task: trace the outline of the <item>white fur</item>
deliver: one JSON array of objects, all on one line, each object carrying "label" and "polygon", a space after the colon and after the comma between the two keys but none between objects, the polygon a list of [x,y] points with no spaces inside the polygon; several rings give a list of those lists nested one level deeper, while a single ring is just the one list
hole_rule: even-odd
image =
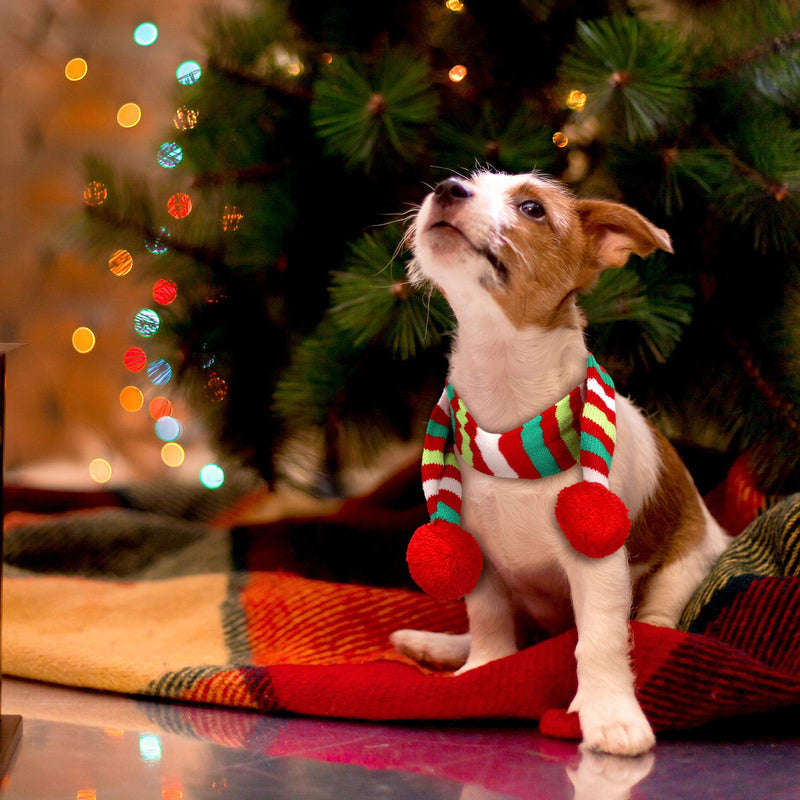
[{"label": "white fur", "polygon": [[[579,466],[544,480],[509,480],[481,474],[462,463],[463,497],[462,526],[479,540],[486,564],[479,583],[466,600],[470,626],[470,636],[453,638],[416,631],[397,631],[391,638],[397,649],[422,661],[459,667],[461,673],[516,652],[515,613],[523,609],[546,633],[556,634],[576,623],[579,639],[576,654],[579,689],[569,709],[578,712],[587,748],[622,755],[641,754],[654,746],[654,735],[636,700],[629,656],[629,625],[632,578],[624,548],[602,560],[585,557],[571,548],[555,520],[554,507],[559,490],[582,479]],[[442,228],[429,229],[433,200],[430,195],[422,205],[415,226],[416,278],[430,280],[444,291],[459,322],[451,354],[450,379],[479,425],[488,431],[507,431],[527,421],[564,396],[585,379],[587,350],[579,328],[514,328],[486,288],[496,277],[481,248],[496,247],[508,225],[514,224],[514,214],[506,198],[520,178],[481,172],[468,183],[474,195],[447,213],[461,233]],[[658,445],[640,412],[628,399],[617,395],[617,443],[609,478],[610,488],[622,498],[634,519],[658,487],[660,465]],[[698,549],[661,572],[642,610],[645,621],[674,626],[683,606],[724,545],[724,534],[707,514],[708,535]]]}]

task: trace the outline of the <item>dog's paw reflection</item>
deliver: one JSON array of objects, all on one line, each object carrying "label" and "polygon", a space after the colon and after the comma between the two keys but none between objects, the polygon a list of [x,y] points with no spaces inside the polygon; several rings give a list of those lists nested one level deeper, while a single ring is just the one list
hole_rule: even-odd
[{"label": "dog's paw reflection", "polygon": [[646,778],[652,770],[656,757],[652,751],[636,757],[618,756],[581,749],[581,760],[576,768],[567,768],[567,774],[574,788],[574,800],[629,800],[632,788]]}]

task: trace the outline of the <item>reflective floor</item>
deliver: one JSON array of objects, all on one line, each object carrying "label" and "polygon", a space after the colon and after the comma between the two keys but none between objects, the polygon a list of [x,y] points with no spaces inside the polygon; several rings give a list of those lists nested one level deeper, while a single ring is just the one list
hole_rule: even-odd
[{"label": "reflective floor", "polygon": [[2,688],[2,713],[23,715],[24,736],[2,786],[3,800],[202,800],[213,798],[297,798],[320,799],[420,798],[434,800],[498,800],[502,798],[535,798],[543,800],[644,800],[649,797],[676,800],[797,800],[800,796],[800,735],[765,736],[762,724],[756,737],[746,738],[748,726],[724,727],[701,738],[661,739],[655,753],[640,759],[619,759],[582,753],[575,744],[547,739],[528,726],[513,724],[475,725],[390,725],[273,717],[253,713],[150,701],[5,679]]}]

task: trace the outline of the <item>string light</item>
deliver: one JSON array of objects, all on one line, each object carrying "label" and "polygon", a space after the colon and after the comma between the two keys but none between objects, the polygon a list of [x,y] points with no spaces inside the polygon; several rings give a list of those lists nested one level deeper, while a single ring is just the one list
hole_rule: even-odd
[{"label": "string light", "polygon": [[119,397],[122,408],[127,411],[132,413],[141,409],[143,405],[144,399],[143,393],[135,386],[129,385],[122,389]]},{"label": "string light", "polygon": [[128,274],[131,270],[133,266],[133,262],[131,254],[127,250],[121,249],[113,253],[108,262],[109,268],[112,273],[117,276],[123,276]]},{"label": "string light", "polygon": [[165,416],[171,416],[173,412],[173,405],[165,396],[157,396],[150,401],[149,408],[149,414],[155,421]]},{"label": "string light", "polygon": [[168,213],[176,219],[181,219],[186,217],[192,211],[192,202],[188,195],[181,193],[176,193],[170,197],[167,205]]},{"label": "string light", "polygon": [[156,334],[160,327],[160,316],[152,309],[146,308],[141,310],[135,315],[134,322],[134,327],[137,333],[143,337],[148,338]]},{"label": "string light", "polygon": [[159,385],[163,385],[169,382],[172,376],[172,367],[165,359],[160,359],[147,364],[147,374],[152,383]]},{"label": "string light", "polygon": [[239,224],[243,218],[243,216],[238,206],[228,206],[226,205],[221,219],[222,225],[224,231],[234,231],[238,230]]},{"label": "string light", "polygon": [[179,422],[173,416],[165,415],[159,418],[155,423],[155,432],[158,438],[165,442],[173,441],[179,437],[181,432],[181,427]]},{"label": "string light", "polygon": [[586,105],[587,99],[586,93],[579,90],[572,90],[567,97],[566,102],[567,107],[574,111],[582,111]]},{"label": "string light", "polygon": [[451,81],[457,83],[462,81],[466,76],[468,72],[467,68],[463,65],[459,64],[451,68],[448,74]]},{"label": "string light", "polygon": [[127,350],[123,356],[123,364],[130,372],[138,372],[145,368],[147,361],[146,354],[142,348],[138,347],[132,347]]},{"label": "string light", "polygon": [[83,195],[85,204],[90,207],[99,207],[107,198],[107,190],[104,184],[98,181],[91,181],[86,188]]},{"label": "string light", "polygon": [[179,83],[183,85],[192,85],[198,81],[202,74],[202,70],[199,64],[194,61],[186,61],[179,65],[176,71],[176,77]]},{"label": "string light", "polygon": [[94,349],[96,342],[96,338],[94,332],[89,328],[84,326],[76,328],[72,335],[72,346],[78,353],[83,354],[89,353]]},{"label": "string light", "polygon": [[136,43],[141,46],[148,46],[153,44],[158,38],[158,29],[155,24],[148,22],[144,22],[136,27],[133,38]]},{"label": "string light", "polygon": [[225,483],[225,474],[221,467],[215,464],[207,464],[200,470],[200,481],[202,485],[209,489],[218,489]]},{"label": "string light", "polygon": [[65,69],[65,75],[69,81],[75,82],[83,79],[86,75],[88,71],[88,64],[83,58],[77,57],[67,62]]},{"label": "string light", "polygon": [[131,128],[137,125],[141,119],[141,109],[136,103],[130,102],[122,105],[117,112],[117,123],[124,128]]},{"label": "string light", "polygon": [[158,255],[165,253],[168,249],[167,241],[169,238],[169,232],[163,227],[161,227],[157,235],[154,235],[145,240],[145,247],[151,254]]},{"label": "string light", "polygon": [[199,116],[197,110],[182,106],[174,113],[173,122],[176,128],[181,131],[189,130],[195,127]]},{"label": "string light", "polygon": [[152,294],[155,301],[161,305],[169,305],[177,298],[177,288],[175,283],[165,279],[160,279],[154,284]]},{"label": "string light", "polygon": [[159,148],[157,158],[159,165],[168,169],[176,167],[182,161],[183,155],[183,150],[176,142],[165,142]]},{"label": "string light", "polygon": [[182,446],[175,442],[169,442],[161,448],[161,457],[163,461],[168,467],[175,468],[180,466],[185,461],[185,452]]},{"label": "string light", "polygon": [[90,476],[96,483],[106,483],[110,480],[112,473],[112,469],[110,464],[107,460],[100,458],[95,458],[90,462],[89,469]]},{"label": "string light", "polygon": [[559,131],[554,134],[552,139],[553,143],[560,148],[566,147],[569,141],[568,137],[563,132]]}]

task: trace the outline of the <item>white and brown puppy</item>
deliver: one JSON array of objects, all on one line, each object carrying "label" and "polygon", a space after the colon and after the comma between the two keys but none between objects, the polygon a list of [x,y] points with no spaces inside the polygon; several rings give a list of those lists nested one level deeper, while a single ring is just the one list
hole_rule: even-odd
[{"label": "white and brown puppy", "polygon": [[[542,480],[513,480],[485,475],[462,463],[463,497],[462,524],[480,543],[486,565],[477,586],[466,599],[470,633],[460,636],[405,630],[392,635],[395,648],[419,661],[470,670],[518,650],[520,617],[532,621],[538,631],[552,636],[576,624],[578,691],[569,709],[578,712],[586,747],[611,753],[635,756],[652,748],[655,737],[636,699],[629,655],[629,618],[674,628],[684,605],[727,544],[727,536],[710,515],[677,454],[627,398],[617,396],[617,438],[609,485],[629,509],[633,529],[625,547],[602,559],[591,559],[572,550],[556,521],[554,509],[559,490],[581,480],[580,466]],[[445,294],[459,323],[450,358],[450,380],[476,421],[485,430],[503,432],[524,424],[585,381],[587,352],[576,294],[590,287],[603,269],[622,267],[632,252],[645,257],[658,248],[671,252],[670,237],[631,208],[616,203],[576,198],[558,183],[536,174],[514,175],[479,171],[469,179],[449,178],[424,200],[410,234],[415,257],[413,280],[432,283]]]}]

